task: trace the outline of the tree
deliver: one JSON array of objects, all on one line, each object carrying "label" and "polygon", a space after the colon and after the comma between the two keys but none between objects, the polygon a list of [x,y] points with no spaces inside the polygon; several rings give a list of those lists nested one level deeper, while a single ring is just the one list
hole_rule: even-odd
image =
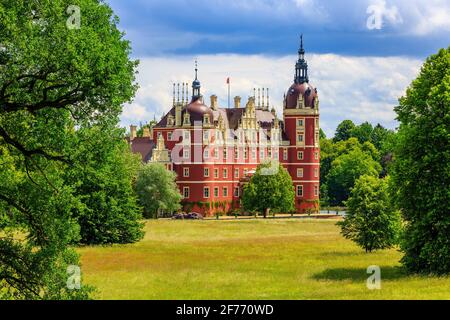
[{"label": "tree", "polygon": [[415,79],[407,90],[406,95],[399,100],[399,106],[395,108],[400,124],[397,140],[394,151],[394,162],[391,169],[396,201],[406,222],[406,227],[401,247],[404,254],[402,262],[410,271],[427,273],[446,274],[450,272],[450,135],[450,47],[449,47],[428,58],[422,67],[419,76]]},{"label": "tree", "polygon": [[249,183],[245,185],[243,191],[242,202],[244,209],[253,212],[260,212],[266,217],[270,210],[281,212],[289,212],[294,210],[295,193],[292,184],[292,180],[287,170],[276,161],[262,163],[258,166],[255,173],[250,179]]},{"label": "tree", "polygon": [[152,129],[158,122],[155,120],[151,120],[150,122],[144,125],[140,125],[140,126],[136,133],[137,137],[143,137],[144,133],[144,128]]},{"label": "tree", "polygon": [[371,142],[371,139],[373,131],[373,127],[369,122],[365,122],[360,125],[355,127],[351,132],[351,137],[357,138],[360,143],[362,144],[366,142]]},{"label": "tree", "polygon": [[74,187],[74,195],[78,197],[83,205],[81,209],[73,213],[80,226],[81,243],[90,244],[133,243],[143,238],[143,225],[140,221],[142,217],[141,209],[137,203],[137,198],[134,192],[132,183],[136,180],[137,172],[141,163],[140,156],[132,154],[128,145],[124,139],[124,130],[106,124],[94,126],[83,126],[76,131],[76,137],[73,141],[73,149],[72,158],[75,164],[66,171],[64,176],[66,183]]},{"label": "tree", "polygon": [[335,136],[333,140],[334,142],[343,141],[347,140],[352,137],[352,133],[355,128],[355,124],[350,120],[343,120],[338,126],[336,130]]},{"label": "tree", "polygon": [[331,165],[331,169],[329,173],[327,181],[328,187],[328,195],[330,199],[330,204],[335,205],[342,205],[344,201],[348,199],[350,192],[358,178],[363,175],[369,175],[374,177],[378,177],[381,170],[380,164],[373,159],[370,154],[364,152],[358,148],[348,153],[341,155],[334,160]]},{"label": "tree", "polygon": [[[79,265],[78,256],[68,245],[79,240],[79,226],[72,214],[84,205],[75,194],[72,186],[66,185],[63,176],[68,169],[76,165],[71,144],[77,128],[84,123],[94,124],[102,122],[116,123],[124,103],[131,100],[135,92],[135,70],[137,63],[129,59],[130,46],[117,27],[118,20],[107,5],[97,0],[74,0],[32,1],[17,0],[0,2],[0,186],[0,288],[0,298],[31,299],[87,299],[90,290],[85,285],[79,290],[71,290],[67,286],[67,265]],[[82,15],[81,28],[68,28],[68,6],[77,5]],[[18,232],[27,238],[17,237]]]},{"label": "tree", "polygon": [[384,141],[388,138],[388,135],[393,132],[392,131],[385,128],[382,125],[378,124],[373,128],[369,141],[378,149],[376,150],[381,150],[383,146]]},{"label": "tree", "polygon": [[346,203],[348,210],[345,220],[338,222],[342,235],[346,238],[354,241],[368,252],[379,249],[390,248],[398,243],[399,234],[401,229],[401,221],[400,214],[390,202],[388,191],[388,177],[384,179],[380,179],[372,176],[362,175],[356,182],[350,197]]},{"label": "tree", "polygon": [[156,218],[160,210],[171,212],[175,211],[181,208],[180,202],[182,197],[176,184],[176,175],[174,172],[167,170],[164,165],[157,163],[150,163],[142,166],[138,173],[136,184],[136,190],[140,204],[144,207],[144,216],[147,218]]}]

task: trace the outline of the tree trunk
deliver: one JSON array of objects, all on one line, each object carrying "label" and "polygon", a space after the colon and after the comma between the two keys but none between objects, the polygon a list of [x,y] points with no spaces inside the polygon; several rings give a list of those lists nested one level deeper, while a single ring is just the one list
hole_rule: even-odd
[{"label": "tree trunk", "polygon": [[266,219],[269,213],[270,209],[271,208],[267,208],[264,210],[263,217],[264,215],[264,219]]}]

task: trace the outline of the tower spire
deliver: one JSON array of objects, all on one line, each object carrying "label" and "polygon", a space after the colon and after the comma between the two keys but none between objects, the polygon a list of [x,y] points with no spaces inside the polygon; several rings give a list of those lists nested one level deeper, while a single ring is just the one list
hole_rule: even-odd
[{"label": "tower spire", "polygon": [[192,84],[192,91],[193,89],[192,96],[192,101],[194,101],[200,98],[201,96],[200,90],[201,86],[200,82],[198,79],[198,63],[196,59],[195,64],[195,79]]},{"label": "tower spire", "polygon": [[307,63],[305,59],[305,51],[303,43],[303,33],[300,38],[300,47],[298,52],[299,56],[296,66],[295,79],[294,78],[295,83],[300,84],[309,82],[308,71],[308,67]]}]

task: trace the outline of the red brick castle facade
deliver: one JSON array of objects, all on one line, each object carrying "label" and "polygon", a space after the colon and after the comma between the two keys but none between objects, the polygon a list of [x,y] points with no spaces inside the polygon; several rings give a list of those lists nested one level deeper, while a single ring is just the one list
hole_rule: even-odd
[{"label": "red brick castle facade", "polygon": [[[195,68],[195,79],[192,84],[192,98],[188,101],[188,84],[174,86],[173,107],[152,130],[144,130],[144,137],[140,138],[136,137],[136,126],[131,126],[130,143],[133,151],[141,153],[144,161],[164,163],[169,170],[173,170],[177,175],[177,183],[184,198],[183,202],[186,209],[209,215],[219,211],[225,213],[240,207],[240,198],[243,187],[260,162],[276,158],[291,174],[296,195],[295,204],[297,212],[314,211],[318,210],[320,169],[319,124],[319,101],[317,91],[309,82],[308,69],[302,41],[295,69],[294,83],[290,87],[285,95],[283,104],[283,121],[278,118],[274,109],[269,110],[268,89],[256,90],[245,106],[241,107],[241,97],[234,97],[234,108],[220,108],[215,95],[211,96],[209,107],[201,94],[201,85]],[[176,88],[178,88],[178,97],[174,97]]]}]

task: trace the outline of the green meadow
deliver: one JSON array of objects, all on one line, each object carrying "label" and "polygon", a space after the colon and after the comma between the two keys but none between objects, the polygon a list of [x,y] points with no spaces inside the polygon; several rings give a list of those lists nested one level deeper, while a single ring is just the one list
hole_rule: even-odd
[{"label": "green meadow", "polygon": [[[413,276],[405,274],[400,265],[401,254],[397,249],[383,250],[371,254],[366,252],[341,236],[335,220],[301,219],[206,221],[182,221],[162,220],[146,221],[146,237],[137,244],[100,247],[84,247],[77,250],[81,253],[83,282],[97,287],[94,298],[99,299],[450,299],[450,277]],[[371,290],[367,289],[367,266],[376,265],[381,268],[381,290]]]}]

